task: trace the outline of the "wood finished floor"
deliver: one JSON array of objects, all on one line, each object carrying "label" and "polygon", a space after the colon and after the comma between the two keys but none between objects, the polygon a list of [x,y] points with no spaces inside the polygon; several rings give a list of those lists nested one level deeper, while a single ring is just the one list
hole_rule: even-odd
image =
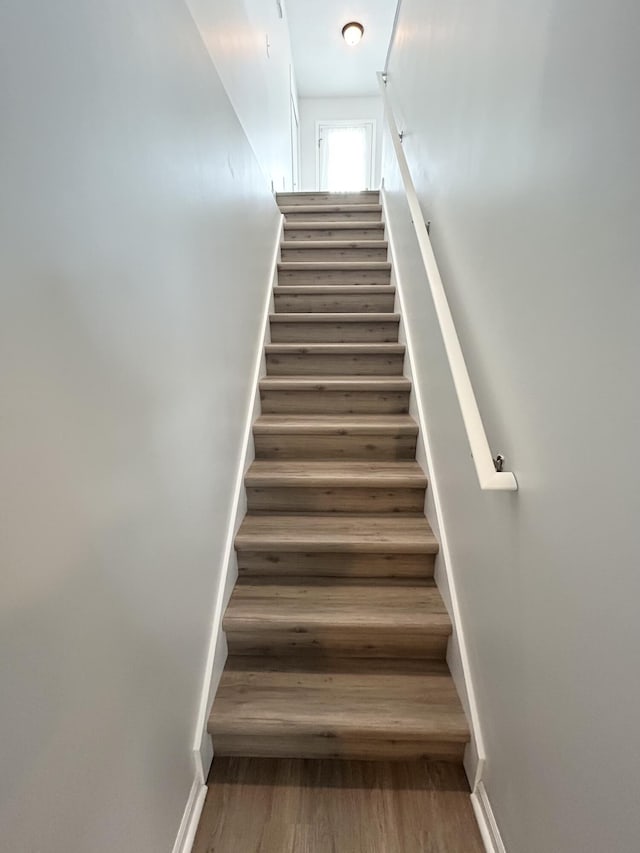
[{"label": "wood finished floor", "polygon": [[455,764],[420,761],[405,762],[281,759],[216,758],[209,779],[209,789],[192,853],[483,853],[484,849],[470,804],[468,783],[461,767]]}]

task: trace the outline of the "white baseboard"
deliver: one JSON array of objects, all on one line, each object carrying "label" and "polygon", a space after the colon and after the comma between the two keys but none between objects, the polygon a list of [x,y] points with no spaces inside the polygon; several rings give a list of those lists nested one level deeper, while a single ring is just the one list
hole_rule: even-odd
[{"label": "white baseboard", "polygon": [[438,482],[432,457],[427,418],[423,403],[419,378],[414,352],[410,319],[405,309],[404,292],[406,285],[400,274],[392,224],[389,220],[386,192],[383,187],[381,194],[383,216],[392,264],[392,270],[401,316],[401,339],[406,345],[405,371],[412,382],[410,412],[419,423],[417,459],[426,469],[429,479],[425,512],[440,542],[440,551],[436,560],[436,578],[453,623],[453,636],[449,644],[447,659],[457,689],[469,720],[471,735],[471,743],[465,753],[464,765],[472,791],[476,788],[485,759],[485,751],[464,631],[462,623],[447,534],[445,529]]},{"label": "white baseboard", "polygon": [[207,787],[198,773],[193,782],[177,836],[173,848],[173,853],[191,853],[207,791]]},{"label": "white baseboard", "polygon": [[213,755],[210,739],[207,733],[207,723],[214,696],[223,670],[226,657],[226,647],[223,642],[222,619],[228,596],[234,584],[237,567],[234,548],[234,539],[246,510],[246,500],[244,490],[244,475],[254,457],[252,434],[253,421],[260,410],[259,393],[259,380],[266,373],[265,358],[265,345],[269,340],[269,315],[273,305],[273,289],[277,279],[277,272],[284,217],[281,216],[276,236],[263,306],[262,327],[262,337],[257,350],[240,451],[218,585],[216,590],[207,657],[193,746],[198,771],[206,778]]},{"label": "white baseboard", "polygon": [[497,823],[483,782],[480,780],[471,796],[472,804],[483,841],[487,853],[506,853],[506,849],[501,837]]}]

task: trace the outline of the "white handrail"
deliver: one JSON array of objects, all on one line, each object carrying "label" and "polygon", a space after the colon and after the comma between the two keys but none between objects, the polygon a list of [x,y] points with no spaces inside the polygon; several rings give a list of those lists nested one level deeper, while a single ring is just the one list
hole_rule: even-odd
[{"label": "white handrail", "polygon": [[441,331],[465,427],[481,490],[506,490],[513,491],[519,489],[513,472],[496,470],[450,309],[438,267],[410,172],[386,89],[386,74],[379,72],[378,77],[387,121],[417,238]]}]

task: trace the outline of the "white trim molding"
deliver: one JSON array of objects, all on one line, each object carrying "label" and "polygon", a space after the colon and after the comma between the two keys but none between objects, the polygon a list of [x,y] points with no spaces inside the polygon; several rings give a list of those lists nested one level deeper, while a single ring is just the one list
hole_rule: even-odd
[{"label": "white trim molding", "polygon": [[402,135],[399,133],[386,88],[387,73],[378,72],[378,77],[387,125],[396,157],[412,219],[421,256],[424,265],[456,392],[479,483],[482,490],[499,490],[514,491],[519,488],[513,472],[496,469],[447,298],[413,181],[402,146]]},{"label": "white trim molding", "polygon": [[194,779],[173,848],[173,853],[191,853],[200,818],[207,793],[207,788],[199,772]]},{"label": "white trim molding", "polygon": [[[463,628],[448,539],[444,521],[438,480],[435,471],[431,449],[430,433],[421,391],[420,370],[416,360],[411,321],[405,306],[404,292],[406,284],[402,278],[392,223],[389,216],[386,192],[383,186],[381,197],[385,227],[401,319],[401,331],[406,347],[405,371],[411,380],[411,414],[419,421],[418,447],[418,461],[425,465],[429,479],[428,501],[430,491],[435,517],[429,519],[439,538],[440,548],[439,556],[444,574],[439,583],[448,607],[453,626],[453,637],[449,644],[448,659],[457,689],[465,706],[469,720],[472,741],[465,757],[465,767],[472,790],[480,779],[485,759],[485,751],[465,634]],[[427,509],[427,516],[433,516]]]},{"label": "white trim molding", "polygon": [[487,853],[507,853],[506,848],[503,842],[488,796],[484,783],[480,781],[471,795],[471,800],[484,845]]},{"label": "white trim molding", "polygon": [[254,449],[252,437],[252,425],[259,411],[259,380],[266,372],[264,352],[269,339],[269,315],[273,305],[273,289],[277,279],[277,266],[279,259],[284,219],[281,215],[275,239],[263,306],[262,335],[257,343],[255,362],[242,439],[220,573],[213,606],[213,612],[206,664],[193,744],[197,767],[202,779],[206,778],[213,755],[211,740],[207,732],[207,723],[213,701],[226,659],[226,644],[222,628],[222,621],[227,595],[237,569],[234,547],[235,536],[246,511],[246,502],[244,490],[244,476],[254,457]]}]

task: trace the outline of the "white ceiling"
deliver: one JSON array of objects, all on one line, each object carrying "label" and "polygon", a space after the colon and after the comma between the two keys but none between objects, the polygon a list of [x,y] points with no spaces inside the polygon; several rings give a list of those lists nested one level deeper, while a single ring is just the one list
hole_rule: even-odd
[{"label": "white ceiling", "polygon": [[[286,0],[286,8],[289,24],[297,86],[300,97],[338,97],[374,95],[378,93],[376,72],[383,70],[395,15],[397,0]],[[357,46],[349,47],[342,38],[341,31],[344,24],[352,20],[359,21],[364,27],[364,36]]]}]

